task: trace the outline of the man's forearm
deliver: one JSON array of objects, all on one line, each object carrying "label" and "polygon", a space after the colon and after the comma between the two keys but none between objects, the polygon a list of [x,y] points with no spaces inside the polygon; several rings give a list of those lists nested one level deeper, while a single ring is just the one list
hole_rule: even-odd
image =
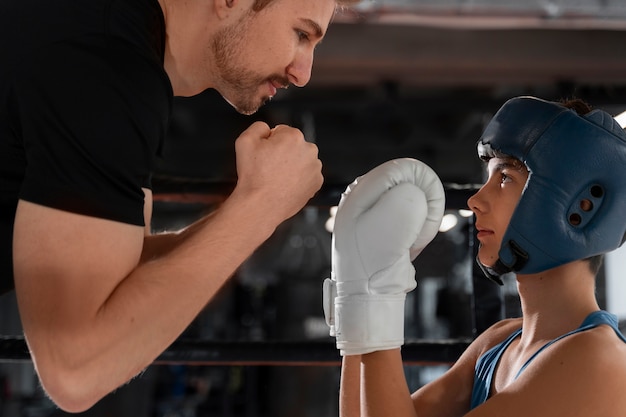
[{"label": "man's forearm", "polygon": [[141,257],[141,263],[153,260],[167,256],[170,251],[178,246],[187,239],[202,228],[209,220],[215,212],[212,212],[184,228],[184,229],[153,234],[149,235],[145,237]]},{"label": "man's forearm", "polygon": [[[111,385],[106,391],[110,391],[150,363],[183,331],[238,267],[271,233],[262,233],[254,227],[258,222],[230,211],[220,211],[195,223],[183,231],[165,236],[155,236],[157,244],[148,249],[153,251],[150,260],[139,265],[137,269],[125,279],[108,300],[101,317],[105,327],[116,326],[109,329],[119,336],[128,337],[127,341],[121,340],[106,353],[109,358],[102,361],[103,365],[115,360],[115,356],[128,358],[131,368],[129,374],[123,374],[112,376]],[[121,313],[135,318],[126,322],[126,335],[116,316]],[[134,304],[130,312],[128,303]]]}]

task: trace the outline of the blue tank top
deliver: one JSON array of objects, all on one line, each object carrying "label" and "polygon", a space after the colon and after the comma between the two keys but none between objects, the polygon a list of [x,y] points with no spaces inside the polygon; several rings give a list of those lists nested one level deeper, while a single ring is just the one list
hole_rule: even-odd
[{"label": "blue tank top", "polygon": [[[470,410],[484,403],[489,398],[493,377],[498,363],[503,353],[515,338],[516,338],[522,333],[522,329],[518,329],[505,340],[492,348],[481,356],[478,360],[475,367],[475,371]],[[566,337],[598,326],[603,324],[607,324],[613,328],[620,339],[626,343],[626,339],[619,330],[617,317],[605,311],[596,311],[589,315],[578,328],[559,337],[549,342],[543,346],[529,358],[517,373],[516,378],[520,375],[533,360],[545,349],[554,343]]]}]

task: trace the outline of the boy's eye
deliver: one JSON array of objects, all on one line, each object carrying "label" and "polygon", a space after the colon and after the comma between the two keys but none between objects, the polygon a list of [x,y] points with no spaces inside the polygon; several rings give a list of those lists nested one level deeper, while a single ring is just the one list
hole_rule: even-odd
[{"label": "boy's eye", "polygon": [[296,34],[297,34],[299,40],[308,40],[309,36],[308,33],[305,32],[300,30],[296,30]]}]

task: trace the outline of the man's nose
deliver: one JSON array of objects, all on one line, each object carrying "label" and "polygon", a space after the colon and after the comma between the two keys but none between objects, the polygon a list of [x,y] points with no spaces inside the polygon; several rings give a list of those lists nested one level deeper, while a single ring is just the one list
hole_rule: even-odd
[{"label": "man's nose", "polygon": [[309,51],[302,51],[301,53],[297,54],[293,61],[288,68],[287,74],[291,83],[299,87],[303,87],[310,81],[313,61],[313,50]]}]

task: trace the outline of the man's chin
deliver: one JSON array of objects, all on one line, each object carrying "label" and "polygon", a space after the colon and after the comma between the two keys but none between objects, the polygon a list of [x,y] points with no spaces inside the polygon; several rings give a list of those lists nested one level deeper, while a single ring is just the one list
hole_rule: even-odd
[{"label": "man's chin", "polygon": [[254,114],[258,111],[259,107],[253,109],[249,108],[235,108],[240,114],[249,116]]},{"label": "man's chin", "polygon": [[238,113],[245,115],[251,115],[257,112],[261,107],[267,103],[271,99],[268,97],[264,97],[260,102],[255,104],[251,103],[241,104],[236,104],[229,101],[229,102],[235,109]]},{"label": "man's chin", "polygon": [[240,106],[234,106],[237,111],[242,114],[249,116],[257,112],[268,100],[264,100],[263,102],[255,106],[248,106],[244,107]]}]

